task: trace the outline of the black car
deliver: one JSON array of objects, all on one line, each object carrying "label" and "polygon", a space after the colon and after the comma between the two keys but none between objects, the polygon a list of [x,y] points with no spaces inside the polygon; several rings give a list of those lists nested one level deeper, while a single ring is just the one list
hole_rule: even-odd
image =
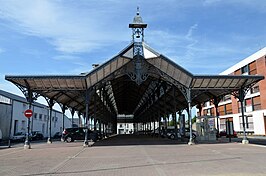
[{"label": "black car", "polygon": [[33,131],[30,135],[30,139],[33,140],[43,140],[44,138],[43,134],[39,131]]},{"label": "black car", "polygon": [[[82,127],[78,127],[76,128],[67,128],[63,131],[62,136],[63,141],[69,142],[73,142],[75,140],[84,140],[85,138],[85,131],[86,129]],[[98,140],[98,135],[92,131],[88,129],[88,140],[93,140],[94,142]]]},{"label": "black car", "polygon": [[[166,137],[171,139],[180,138],[181,138],[181,136],[179,132],[179,129],[166,129]],[[185,128],[185,132],[183,137],[188,138],[190,138],[190,130],[189,128]],[[197,132],[194,130],[192,130],[192,138],[195,139],[196,139],[197,135]]]},{"label": "black car", "polygon": [[53,137],[55,139],[60,139],[62,135],[60,132],[56,132]]}]

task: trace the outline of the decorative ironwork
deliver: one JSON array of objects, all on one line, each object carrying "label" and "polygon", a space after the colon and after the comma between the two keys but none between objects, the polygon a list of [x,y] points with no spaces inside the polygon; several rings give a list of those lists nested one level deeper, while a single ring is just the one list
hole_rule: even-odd
[{"label": "decorative ironwork", "polygon": [[241,88],[240,89],[233,92],[230,94],[232,95],[236,98],[237,98],[241,101],[243,101],[245,96],[246,96],[248,92],[256,83],[253,83],[249,85]]},{"label": "decorative ironwork", "polygon": [[36,92],[34,92],[30,89],[25,87],[23,87],[17,84],[15,84],[22,92],[27,100],[27,102],[32,103],[37,100],[38,97],[40,97],[40,94]]}]

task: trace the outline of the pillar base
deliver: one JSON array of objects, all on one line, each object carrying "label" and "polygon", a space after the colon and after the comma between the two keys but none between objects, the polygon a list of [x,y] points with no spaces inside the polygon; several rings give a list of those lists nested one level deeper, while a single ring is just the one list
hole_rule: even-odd
[{"label": "pillar base", "polygon": [[24,144],[24,149],[31,149],[31,145],[29,144]]},{"label": "pillar base", "polygon": [[51,138],[48,138],[47,141],[48,144],[52,144],[52,142]]},{"label": "pillar base", "polygon": [[249,141],[247,139],[243,139],[242,142],[242,144],[249,144]]},{"label": "pillar base", "polygon": [[195,145],[195,141],[194,143],[193,139],[190,139],[188,143],[188,145]]},{"label": "pillar base", "polygon": [[88,141],[84,141],[83,146],[84,147],[88,147]]},{"label": "pillar base", "polygon": [[31,146],[29,141],[25,141],[24,148],[25,149],[31,149]]},{"label": "pillar base", "polygon": [[91,147],[94,143],[91,139],[88,143],[88,146]]}]

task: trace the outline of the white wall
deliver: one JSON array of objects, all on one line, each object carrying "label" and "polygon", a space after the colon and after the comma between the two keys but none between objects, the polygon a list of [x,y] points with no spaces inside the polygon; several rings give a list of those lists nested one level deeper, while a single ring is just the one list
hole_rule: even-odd
[{"label": "white wall", "polygon": [[[44,137],[48,137],[49,131],[49,118],[48,120],[49,114],[49,110],[47,107],[43,107],[37,106],[32,105],[33,115],[30,119],[31,120],[30,129],[32,131],[39,131],[43,133]],[[15,135],[14,134],[15,126],[15,120],[17,120],[18,124],[17,132],[27,132],[28,120],[24,115],[24,111],[29,108],[29,104],[17,101],[14,101],[13,106],[13,115],[11,132],[11,136]],[[62,124],[63,118],[62,113],[54,110],[52,112],[51,134],[52,136],[57,132],[62,132],[63,128],[63,122]],[[71,122],[65,115],[65,128],[70,127],[71,127]],[[41,118],[40,116],[41,113]]]},{"label": "white wall", "polygon": [[262,111],[254,111],[253,114],[254,131],[254,134],[259,135],[265,135],[265,129],[264,120],[264,116],[262,115],[266,114],[266,110]]}]

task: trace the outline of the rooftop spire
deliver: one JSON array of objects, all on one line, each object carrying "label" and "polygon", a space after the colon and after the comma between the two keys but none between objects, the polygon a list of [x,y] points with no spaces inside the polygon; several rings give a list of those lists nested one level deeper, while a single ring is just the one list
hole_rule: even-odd
[{"label": "rooftop spire", "polygon": [[132,28],[132,35],[133,41],[134,43],[136,39],[141,39],[141,41],[144,41],[144,30],[147,26],[147,24],[143,23],[142,17],[140,16],[139,7],[137,7],[137,10],[136,15],[133,20],[133,21],[134,22],[129,24],[129,28]]}]

